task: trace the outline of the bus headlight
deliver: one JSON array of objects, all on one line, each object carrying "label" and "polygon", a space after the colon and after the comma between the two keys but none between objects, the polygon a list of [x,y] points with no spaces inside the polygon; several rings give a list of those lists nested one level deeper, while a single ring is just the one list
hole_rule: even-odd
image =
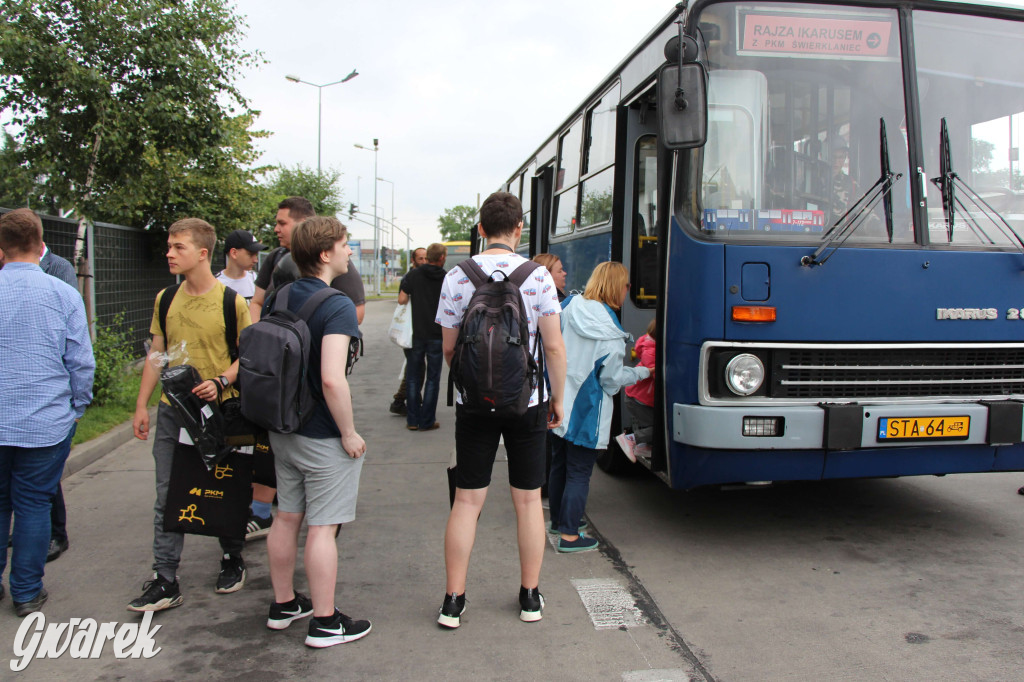
[{"label": "bus headlight", "polygon": [[747,396],[756,392],[761,386],[765,377],[764,363],[756,356],[751,354],[739,354],[732,358],[728,363],[725,369],[725,379],[729,389],[738,395]]}]

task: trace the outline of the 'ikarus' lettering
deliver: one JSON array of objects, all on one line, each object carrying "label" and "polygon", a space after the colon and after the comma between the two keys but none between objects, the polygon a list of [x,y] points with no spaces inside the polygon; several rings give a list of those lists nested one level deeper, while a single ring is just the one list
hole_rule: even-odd
[{"label": "'ikarus' lettering", "polygon": [[994,320],[998,318],[998,311],[994,308],[937,308],[936,315],[936,320]]}]

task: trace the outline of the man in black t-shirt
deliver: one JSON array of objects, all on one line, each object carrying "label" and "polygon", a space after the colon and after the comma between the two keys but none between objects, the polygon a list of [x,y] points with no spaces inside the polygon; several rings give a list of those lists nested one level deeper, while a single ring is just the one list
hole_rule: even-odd
[{"label": "man in black t-shirt", "polygon": [[[299,271],[289,254],[291,235],[295,225],[316,214],[311,202],[302,197],[292,196],[279,203],[275,223],[275,230],[281,246],[269,253],[260,269],[255,283],[256,289],[250,307],[250,312],[254,323],[259,320],[263,304],[273,290],[295,280],[300,276]],[[334,279],[329,285],[347,295],[355,303],[358,323],[362,323],[365,312],[365,291],[360,274],[351,261],[348,270]]]},{"label": "man in black t-shirt", "polygon": [[[389,407],[389,411],[393,414],[403,416],[407,416],[406,398],[407,364],[403,369],[403,374],[400,380],[399,386],[393,397],[393,401]],[[400,289],[405,280],[414,269],[426,263],[426,249],[421,246],[413,250],[409,270],[401,280]],[[408,363],[409,349],[404,349],[406,357],[406,363]],[[421,377],[425,376],[425,371],[421,371]]]},{"label": "man in black t-shirt", "polygon": [[[427,262],[406,275],[402,282],[398,298],[399,305],[412,300],[413,347],[407,352],[406,391],[407,413],[407,426],[409,430],[428,431],[438,428],[439,424],[434,421],[443,361],[442,335],[441,326],[434,320],[446,272],[443,267],[448,249],[441,243],[433,243],[426,250]],[[424,358],[426,362],[426,376],[421,397],[419,390]]]}]

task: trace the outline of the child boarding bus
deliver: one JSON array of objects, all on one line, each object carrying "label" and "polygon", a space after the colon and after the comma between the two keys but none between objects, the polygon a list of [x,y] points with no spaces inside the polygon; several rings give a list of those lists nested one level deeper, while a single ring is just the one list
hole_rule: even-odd
[{"label": "child boarding bus", "polygon": [[[526,216],[522,254],[555,253],[568,271],[567,291],[581,290],[595,264],[609,259],[624,262],[632,276],[620,323],[637,339],[657,316],[656,443],[642,464],[677,489],[730,483],[1024,470],[1024,180],[1019,153],[1024,115],[1024,8],[919,0],[828,3],[699,1],[677,5],[502,186],[521,198]],[[614,444],[598,463],[608,472],[631,466]]]}]

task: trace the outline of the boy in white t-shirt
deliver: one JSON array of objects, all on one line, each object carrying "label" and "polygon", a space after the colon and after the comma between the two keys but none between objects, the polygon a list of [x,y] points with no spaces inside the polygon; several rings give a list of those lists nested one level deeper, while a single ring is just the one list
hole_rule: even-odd
[{"label": "boy in white t-shirt", "polygon": [[[541,620],[544,599],[537,590],[546,539],[540,489],[545,479],[546,431],[559,425],[563,415],[561,403],[566,373],[566,360],[559,319],[560,307],[553,279],[544,267],[537,268],[520,287],[528,317],[530,336],[541,334],[544,364],[550,379],[550,395],[547,403],[539,403],[536,388],[524,417],[506,418],[463,415],[460,404],[456,406],[456,492],[445,534],[446,595],[437,620],[440,626],[457,629],[465,604],[465,584],[478,518],[486,497],[499,439],[503,437],[508,457],[509,482],[517,517],[517,533],[521,570],[520,619],[528,623]],[[514,252],[523,232],[522,209],[519,199],[508,192],[496,192],[481,205],[478,231],[489,247],[473,258],[487,276],[499,269],[508,275],[527,260]],[[444,356],[450,366],[465,308],[475,289],[461,267],[455,266],[444,279],[435,322],[442,326]]]},{"label": "boy in white t-shirt", "polygon": [[235,230],[225,238],[226,268],[216,275],[216,279],[234,290],[248,302],[254,296],[256,275],[253,269],[258,260],[258,253],[267,247],[261,243],[249,232],[245,230]]}]

